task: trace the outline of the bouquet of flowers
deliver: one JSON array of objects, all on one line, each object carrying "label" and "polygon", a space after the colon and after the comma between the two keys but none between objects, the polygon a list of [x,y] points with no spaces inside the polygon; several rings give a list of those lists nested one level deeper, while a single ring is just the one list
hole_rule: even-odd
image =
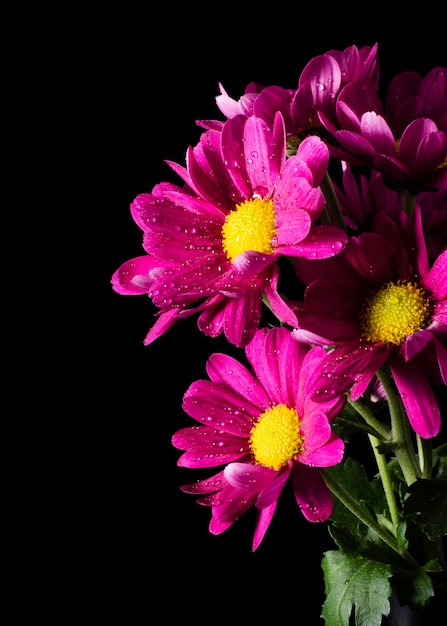
[{"label": "bouquet of flowers", "polygon": [[[209,533],[222,534],[249,509],[257,510],[251,550],[259,547],[274,515],[283,486],[289,482],[303,517],[311,523],[326,523],[335,548],[324,553],[321,561],[326,591],[321,616],[329,626],[356,624],[380,625],[390,611],[391,594],[416,611],[424,611],[437,594],[447,593],[445,546],[447,531],[447,444],[443,435],[441,399],[447,380],[447,67],[434,67],[424,76],[409,70],[393,77],[380,99],[378,44],[329,51],[310,59],[299,75],[296,88],[249,83],[240,98],[232,98],[220,83],[216,119],[198,121],[199,141],[186,149],[185,164],[167,161],[180,183],[161,182],[131,202],[131,216],[143,233],[143,254],[125,262],[112,274],[112,288],[119,294],[149,297],[157,311],[143,344],[149,345],[186,317],[196,315],[198,331],[214,339],[222,334],[241,357],[215,351],[205,363],[207,379],[193,381],[184,394],[182,409],[194,421],[172,435],[172,444],[179,452],[178,466],[205,472],[180,488],[210,510]],[[351,454],[353,439],[363,439],[371,456],[363,464]]]}]

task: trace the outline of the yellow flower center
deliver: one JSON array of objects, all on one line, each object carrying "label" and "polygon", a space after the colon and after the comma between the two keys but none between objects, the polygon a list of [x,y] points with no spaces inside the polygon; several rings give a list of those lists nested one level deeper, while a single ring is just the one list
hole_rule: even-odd
[{"label": "yellow flower center", "polygon": [[300,142],[300,138],[296,135],[292,135],[287,137],[286,144],[286,155],[288,159],[292,156],[296,155]]},{"label": "yellow flower center", "polygon": [[300,421],[297,412],[283,404],[279,404],[267,410],[261,415],[251,431],[249,443],[256,463],[278,471],[282,466],[287,465],[288,461],[295,459],[303,447],[303,438],[300,431]]},{"label": "yellow flower center", "polygon": [[382,342],[386,344],[400,345],[406,337],[423,328],[428,324],[432,308],[428,299],[426,292],[415,283],[402,283],[398,281],[397,283],[389,282],[382,287],[363,302],[359,317],[360,327],[366,339],[374,343]]},{"label": "yellow flower center", "polygon": [[272,240],[276,235],[275,214],[272,200],[266,200],[259,198],[254,198],[237,205],[235,209],[228,214],[222,229],[223,247],[228,259],[233,262],[238,255],[248,250],[269,254],[273,252]]},{"label": "yellow flower center", "polygon": [[443,169],[447,167],[447,154],[446,156],[436,168],[437,169]]}]

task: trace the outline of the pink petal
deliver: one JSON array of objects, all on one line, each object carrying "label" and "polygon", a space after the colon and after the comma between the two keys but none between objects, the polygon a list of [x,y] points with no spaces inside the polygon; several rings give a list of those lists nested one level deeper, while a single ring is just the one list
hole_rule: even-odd
[{"label": "pink petal", "polygon": [[295,244],[281,246],[281,254],[297,257],[302,257],[313,260],[324,259],[334,256],[344,248],[348,240],[347,234],[339,227],[329,224],[322,224],[324,225],[313,226],[306,238]]},{"label": "pink petal", "polygon": [[331,429],[326,414],[320,410],[317,410],[311,413],[301,416],[301,428],[304,439],[305,452],[299,455],[301,461],[301,456],[305,459],[315,450],[327,442],[331,434]]},{"label": "pink petal", "polygon": [[286,303],[280,295],[277,290],[279,271],[277,264],[274,265],[270,281],[266,283],[264,292],[273,313],[282,323],[287,324],[292,327],[296,327],[298,323],[296,315],[290,307]]},{"label": "pink petal", "polygon": [[[250,181],[253,192],[264,196],[273,191],[275,184],[285,156],[284,152],[285,140],[285,133],[283,120],[281,116],[282,132],[275,137],[272,130],[263,119],[251,115],[246,121],[244,128],[244,145],[246,168]],[[275,139],[279,139],[279,144],[276,143]]]},{"label": "pink petal", "polygon": [[262,466],[245,463],[234,462],[226,466],[224,470],[224,477],[233,488],[245,492],[254,492],[259,493],[266,485],[270,483],[277,473],[273,470]]},{"label": "pink petal", "polygon": [[307,211],[299,208],[292,208],[277,212],[276,217],[277,241],[277,246],[287,248],[301,242],[308,234],[311,227],[311,219]]},{"label": "pink petal", "polygon": [[247,356],[259,381],[266,391],[271,404],[285,404],[289,406],[294,406],[296,399],[300,368],[303,349],[291,336],[290,331],[284,327],[276,327],[266,331],[258,332],[246,349]]},{"label": "pink petal", "polygon": [[427,287],[433,294],[437,300],[442,300],[447,298],[447,248],[436,259],[430,271],[423,281],[423,285]]},{"label": "pink petal", "polygon": [[255,551],[259,546],[270,524],[277,507],[277,502],[275,501],[269,506],[263,508],[257,511],[257,517],[252,547],[252,551]]},{"label": "pink petal", "polygon": [[259,495],[255,506],[259,509],[263,509],[269,507],[277,502],[280,494],[290,475],[291,470],[291,466],[275,476],[265,487]]},{"label": "pink petal", "polygon": [[157,320],[147,334],[144,340],[144,345],[147,346],[165,333],[169,329],[170,329],[179,318],[178,314],[179,310],[174,308],[160,314],[159,318]]},{"label": "pink petal", "polygon": [[328,519],[332,512],[333,508],[333,500],[330,492],[318,470],[301,464],[295,466],[291,476],[292,485],[296,500],[304,517],[311,522],[322,522]]},{"label": "pink petal", "polygon": [[392,374],[404,405],[411,425],[417,434],[424,438],[431,438],[435,436],[439,433],[441,422],[440,410],[433,389],[423,371],[415,359],[406,362],[397,355],[396,358],[390,359],[389,363]]},{"label": "pink petal", "polygon": [[118,293],[124,295],[138,295],[147,294],[154,279],[149,276],[151,271],[160,265],[160,260],[148,255],[144,255],[129,260],[122,264],[114,273],[111,280],[112,288]]},{"label": "pink petal", "polygon": [[229,342],[238,347],[245,347],[252,339],[259,326],[261,320],[262,310],[262,301],[259,293],[249,293],[243,297],[230,299],[226,302],[224,312],[224,333]]},{"label": "pink petal", "polygon": [[255,419],[259,418],[259,409],[229,389],[208,380],[195,380],[184,394],[182,405],[183,410],[191,417],[200,423],[219,430],[223,430],[236,436],[248,438],[249,432]]},{"label": "pink petal", "polygon": [[239,361],[232,357],[221,353],[213,353],[209,358],[206,367],[207,374],[214,383],[219,384],[223,384],[246,399],[255,406],[259,407],[261,412],[269,406],[269,398],[262,386],[254,376]]},{"label": "pink petal", "polygon": [[328,442],[313,451],[308,455],[304,456],[301,462],[312,467],[326,467],[335,465],[341,462],[343,459],[345,447],[343,440],[338,436],[332,433]]}]

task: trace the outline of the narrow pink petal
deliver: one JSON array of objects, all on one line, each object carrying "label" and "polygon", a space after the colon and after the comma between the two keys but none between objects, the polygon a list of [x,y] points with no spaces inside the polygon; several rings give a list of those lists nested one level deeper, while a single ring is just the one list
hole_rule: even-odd
[{"label": "narrow pink petal", "polygon": [[273,313],[283,324],[286,324],[294,328],[298,326],[298,323],[296,315],[292,309],[287,304],[280,295],[277,290],[277,279],[275,282],[272,278],[265,286],[265,290],[264,292]]},{"label": "narrow pink petal", "polygon": [[209,529],[212,534],[219,534],[225,530],[253,505],[256,499],[256,493],[242,493],[238,490],[228,485],[220,493],[218,499],[214,501],[212,511],[212,519],[210,523]]},{"label": "narrow pink petal", "polygon": [[[388,357],[390,350],[372,344],[343,345],[328,353],[323,363],[308,380],[307,391],[317,403],[319,399],[325,400],[328,392],[334,396],[348,391],[353,384],[362,380],[368,383]],[[358,399],[358,395],[353,398],[351,393],[352,400]]]},{"label": "narrow pink petal", "polygon": [[158,338],[163,335],[166,331],[170,329],[179,318],[178,314],[179,310],[177,308],[173,308],[160,314],[159,318],[157,320],[153,325],[147,334],[144,340],[144,345],[147,346],[149,345]]},{"label": "narrow pink petal", "polygon": [[316,346],[326,346],[333,343],[333,342],[322,336],[307,330],[300,328],[294,328],[292,331],[292,335],[298,342],[310,345],[314,344]]},{"label": "narrow pink petal", "polygon": [[250,250],[242,253],[237,256],[234,261],[233,264],[234,269],[241,275],[252,276],[256,277],[258,275],[267,267],[275,261],[277,255],[266,254]]},{"label": "narrow pink petal", "polygon": [[327,442],[331,433],[331,429],[326,414],[320,410],[317,410],[311,413],[307,413],[301,416],[301,429],[305,443],[305,454],[302,455],[306,457],[312,452]]},{"label": "narrow pink petal", "polygon": [[322,347],[314,346],[303,358],[296,405],[298,413],[301,417],[307,415],[311,416],[315,411],[322,411],[330,422],[336,417],[346,401],[346,397],[342,395],[329,398],[324,401],[314,402],[310,396],[306,392],[306,387],[308,379],[312,377],[326,357],[326,352]]},{"label": "narrow pink petal", "polygon": [[314,134],[304,139],[300,144],[297,152],[297,156],[306,162],[311,170],[313,175],[313,183],[316,187],[320,185],[327,171],[329,160],[329,152],[326,143]]},{"label": "narrow pink petal", "polygon": [[385,118],[373,111],[368,111],[362,115],[361,122],[361,133],[363,137],[369,141],[376,151],[385,155],[395,155],[396,151],[396,145],[394,136]]},{"label": "narrow pink petal", "polygon": [[344,230],[336,226],[329,224],[312,226],[307,237],[301,241],[294,244],[281,246],[281,253],[295,257],[302,257],[313,260],[324,259],[332,257],[340,252],[345,247],[348,240],[347,235]]},{"label": "narrow pink petal", "polygon": [[249,432],[255,419],[259,418],[259,409],[231,390],[208,380],[195,380],[184,394],[182,405],[183,410],[191,417],[200,423],[219,430],[223,430],[236,436],[248,438]]},{"label": "narrow pink petal", "polygon": [[394,379],[407,413],[411,425],[417,434],[424,438],[431,438],[437,435],[439,432],[441,424],[440,409],[432,387],[426,377],[424,371],[419,365],[415,359],[406,362],[398,356],[389,360],[390,368]]},{"label": "narrow pink petal", "polygon": [[195,149],[189,149],[187,153],[187,165],[193,187],[197,194],[214,206],[231,207],[234,201],[234,195],[236,188],[228,173],[226,166],[222,157],[220,145],[221,133],[217,131],[207,131],[201,138],[201,142],[210,143],[209,150],[215,156],[211,167],[208,156],[204,156],[204,151],[203,144],[199,144]]},{"label": "narrow pink petal", "polygon": [[442,300],[447,298],[447,248],[436,259],[430,271],[423,281],[423,285],[427,287],[433,294],[437,300]]},{"label": "narrow pink petal", "polygon": [[240,463],[237,462],[228,464],[224,471],[224,477],[233,488],[246,492],[254,492],[259,493],[266,485],[270,483],[276,475],[276,471],[264,467],[260,465],[255,465],[247,463]]},{"label": "narrow pink petal", "polygon": [[[219,438],[208,437],[207,441],[204,436],[202,443],[203,447],[196,440],[197,433],[192,429],[185,429],[186,432],[178,431],[173,437],[172,442],[175,447],[182,449],[186,446],[189,448],[178,458],[177,464],[179,467],[203,469],[220,466],[237,461],[245,456],[249,453],[250,449],[247,442],[239,441],[238,447],[238,441],[233,435]],[[226,445],[228,446],[228,451],[222,448]],[[222,446],[218,448],[213,448],[214,445]]]},{"label": "narrow pink petal", "polygon": [[275,501],[269,506],[263,508],[257,511],[257,517],[252,546],[253,553],[259,546],[270,524],[277,507],[277,502]]},{"label": "narrow pink petal", "polygon": [[296,500],[304,517],[311,522],[322,522],[328,519],[332,512],[333,508],[333,500],[330,492],[318,470],[301,464],[295,466],[291,476],[292,485]]},{"label": "narrow pink petal", "polygon": [[344,452],[345,448],[343,440],[338,436],[332,433],[329,440],[321,447],[317,448],[308,455],[299,460],[304,464],[313,467],[326,467],[335,465],[339,463],[343,460]]},{"label": "narrow pink petal", "polygon": [[351,336],[357,336],[359,339],[359,331],[355,319],[358,308],[358,300],[365,296],[358,288],[354,294],[351,290],[351,297],[347,299],[345,289],[341,289],[339,284],[333,281],[324,279],[318,279],[309,285],[305,293],[305,309],[309,311],[316,311],[318,316],[329,321],[331,317],[335,325],[340,324],[347,325],[345,341],[349,341]]},{"label": "narrow pink petal", "polygon": [[[301,209],[307,212],[313,223],[320,217],[324,207],[324,197],[320,189],[313,186],[312,179],[312,174],[306,164],[300,161],[296,161],[296,168],[286,167],[292,159],[297,157],[291,157],[287,162],[281,173],[281,178],[275,190],[274,197],[275,210],[277,215],[286,210],[297,209]],[[310,182],[302,175],[307,172],[307,177],[311,179]]]},{"label": "narrow pink petal", "polygon": [[147,294],[154,280],[148,274],[160,265],[160,260],[149,255],[145,255],[130,259],[122,264],[114,273],[111,280],[113,290],[122,295],[138,295]]},{"label": "narrow pink petal", "polygon": [[280,494],[290,475],[292,467],[290,465],[286,470],[281,472],[264,487],[257,500],[256,505],[257,509],[262,509],[268,507],[277,502]]},{"label": "narrow pink petal", "polygon": [[216,492],[223,488],[225,481],[222,470],[216,474],[210,477],[203,480],[199,480],[192,483],[186,484],[181,485],[181,490],[185,493],[194,495],[207,494],[211,493]]},{"label": "narrow pink petal", "polygon": [[411,334],[406,340],[402,348],[403,355],[406,361],[412,358],[422,350],[429,342],[433,340],[433,334],[427,330],[423,329],[419,331]]},{"label": "narrow pink petal", "polygon": [[[275,139],[272,130],[263,119],[251,115],[246,121],[244,128],[244,145],[246,168],[250,181],[253,193],[257,193],[263,196],[272,193],[283,161],[283,150],[282,148],[285,144],[285,136],[284,123],[281,117],[274,119],[279,119],[282,126],[281,134],[276,131]],[[279,138],[280,142],[278,146],[274,140]]]},{"label": "narrow pink petal", "polygon": [[252,190],[247,176],[246,165],[242,148],[244,127],[247,116],[239,114],[229,120],[224,124],[221,135],[221,146],[223,158],[229,174],[234,182],[242,198],[250,198],[252,195]]},{"label": "narrow pink petal", "polygon": [[438,340],[435,335],[435,345],[437,353],[438,361],[439,368],[442,379],[445,385],[447,385],[447,345]]},{"label": "narrow pink petal", "polygon": [[266,331],[258,332],[252,341],[247,347],[246,352],[248,358],[258,379],[265,389],[272,404],[285,404],[289,406],[295,406],[302,355],[305,349],[292,338],[289,330],[285,327],[276,327]]},{"label": "narrow pink petal", "polygon": [[245,347],[252,339],[259,326],[262,314],[262,302],[260,293],[254,292],[240,298],[234,298],[230,299],[225,303],[224,328],[225,335],[229,342],[238,347]]},{"label": "narrow pink petal", "polygon": [[230,356],[219,353],[215,353],[210,356],[206,365],[207,374],[214,383],[225,385],[246,399],[252,404],[259,407],[261,412],[267,408],[269,404],[269,399],[265,391],[262,386],[254,376],[237,360]]},{"label": "narrow pink petal", "polygon": [[291,208],[277,212],[276,217],[277,241],[277,246],[281,248],[284,246],[292,246],[302,241],[308,234],[311,227],[311,219],[307,211],[299,208]]},{"label": "narrow pink petal", "polygon": [[349,262],[367,284],[374,286],[386,282],[392,276],[395,262],[394,257],[390,258],[389,247],[383,237],[373,232],[366,232],[358,237],[352,237],[349,241],[349,243],[345,250],[346,256]]}]

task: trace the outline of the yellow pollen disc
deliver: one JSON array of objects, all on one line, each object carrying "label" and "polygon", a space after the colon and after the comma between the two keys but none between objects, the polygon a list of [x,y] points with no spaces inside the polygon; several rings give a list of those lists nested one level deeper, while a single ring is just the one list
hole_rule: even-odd
[{"label": "yellow pollen disc", "polygon": [[279,404],[264,412],[260,417],[251,431],[249,443],[256,463],[278,471],[282,466],[287,465],[288,461],[295,459],[303,447],[303,438],[300,431],[300,422],[296,409],[290,409],[285,405]]},{"label": "yellow pollen disc", "polygon": [[437,169],[443,169],[447,167],[447,154],[446,156],[436,168]]},{"label": "yellow pollen disc", "polygon": [[287,137],[286,144],[286,154],[287,158],[294,156],[297,152],[300,142],[300,138],[296,135],[292,135]]},{"label": "yellow pollen disc", "polygon": [[398,280],[397,284],[390,282],[381,287],[376,293],[370,296],[364,301],[360,312],[359,321],[360,327],[366,339],[374,343],[382,343],[400,345],[406,337],[423,328],[428,324],[432,308],[424,290],[414,283],[402,283]]},{"label": "yellow pollen disc", "polygon": [[223,248],[229,260],[233,262],[238,255],[249,250],[269,254],[273,253],[272,239],[276,236],[275,215],[273,201],[255,198],[236,205],[235,210],[228,214],[222,229]]}]

